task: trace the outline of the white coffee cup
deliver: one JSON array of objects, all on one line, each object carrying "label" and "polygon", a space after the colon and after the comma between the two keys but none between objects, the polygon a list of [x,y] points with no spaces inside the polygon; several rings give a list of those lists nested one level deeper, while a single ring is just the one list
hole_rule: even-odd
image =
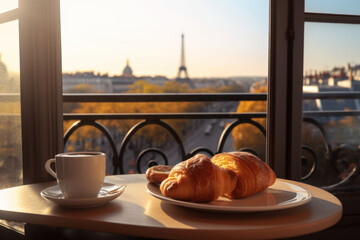
[{"label": "white coffee cup", "polygon": [[[101,152],[70,152],[68,153],[61,153],[56,155],[54,159],[50,159],[46,162],[45,167],[46,171],[57,179],[58,184],[65,198],[71,199],[86,198],[92,198],[97,197],[105,178],[106,160],[106,155]],[[51,167],[51,163],[55,163],[55,168],[56,172],[55,173]]]}]

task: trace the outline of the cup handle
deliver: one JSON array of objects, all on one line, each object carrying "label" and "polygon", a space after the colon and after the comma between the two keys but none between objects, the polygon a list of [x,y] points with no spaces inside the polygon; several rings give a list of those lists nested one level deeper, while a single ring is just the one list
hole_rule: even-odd
[{"label": "cup handle", "polygon": [[55,159],[51,159],[47,160],[47,161],[45,165],[45,168],[47,172],[53,176],[53,177],[57,179],[57,175],[56,174],[52,169],[50,165],[52,164],[50,163],[55,163]]}]

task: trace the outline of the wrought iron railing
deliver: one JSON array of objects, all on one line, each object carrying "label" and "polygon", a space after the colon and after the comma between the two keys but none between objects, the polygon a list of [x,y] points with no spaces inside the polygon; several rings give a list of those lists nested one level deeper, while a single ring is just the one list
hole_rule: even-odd
[{"label": "wrought iron railing", "polygon": [[[317,119],[332,117],[336,117],[340,118],[347,117],[354,117],[358,118],[360,115],[360,111],[356,109],[349,109],[345,110],[307,111],[303,111],[303,122],[310,124],[319,130],[326,144],[326,153],[321,154],[327,156],[326,159],[339,175],[345,170],[340,168],[343,166],[351,167],[347,170],[348,174],[342,177],[338,182],[324,186],[323,189],[330,190],[336,190],[351,182],[358,174],[360,166],[359,157],[360,151],[359,146],[351,143],[341,143],[337,145],[330,144],[330,138],[328,133],[323,126]],[[304,93],[304,100],[319,100],[360,99],[360,92],[354,91],[349,92],[345,91],[343,92],[332,92],[310,93]],[[318,167],[318,158],[319,158],[312,147],[306,146],[302,146],[303,151],[308,151],[313,157],[313,165],[310,171],[303,179],[309,179],[314,173]],[[303,159],[304,162],[307,162],[307,159]]]},{"label": "wrought iron railing", "polygon": [[[106,114],[100,113],[84,114],[64,113],[64,120],[77,120],[66,132],[64,138],[64,143],[66,144],[71,134],[77,129],[82,126],[88,125],[93,126],[100,130],[108,140],[111,146],[113,154],[113,174],[124,173],[123,162],[125,150],[134,134],[140,129],[151,124],[157,125],[167,130],[175,140],[181,153],[181,159],[184,160],[199,152],[206,152],[211,155],[222,151],[225,142],[232,129],[236,126],[243,123],[249,123],[260,129],[265,136],[265,129],[259,124],[251,119],[258,118],[266,118],[266,113],[251,113],[197,112],[195,113],[124,113]],[[64,102],[206,102],[245,101],[265,101],[267,97],[265,94],[183,94],[178,94],[80,94],[64,94]],[[168,124],[163,120],[172,119],[215,119],[213,118],[230,119],[236,119],[236,121],[229,125],[223,132],[220,138],[217,149],[215,153],[209,149],[202,147],[198,147],[187,153],[186,154],[184,146],[178,133]],[[98,120],[116,120],[133,119],[138,119],[142,120],[129,130],[125,136],[120,146],[120,150],[118,151],[114,140],[109,131],[105,126],[98,122]],[[159,149],[150,148],[143,151],[137,156],[136,163],[138,172],[141,172],[140,165],[142,158],[146,153],[153,152],[161,155],[164,159],[164,163],[168,162],[166,155]],[[156,163],[152,160],[148,162],[148,166]]]},{"label": "wrought iron railing", "polygon": [[[134,134],[144,127],[152,124],[157,125],[168,131],[175,140],[181,153],[181,159],[184,160],[193,155],[200,152],[205,152],[212,155],[223,151],[225,142],[232,130],[237,126],[245,123],[253,125],[265,136],[266,132],[263,126],[253,119],[266,118],[266,112],[243,113],[225,112],[198,112],[194,113],[88,113],[64,113],[64,121],[77,120],[66,132],[64,136],[65,145],[74,131],[82,126],[89,125],[93,126],[100,130],[110,143],[112,151],[113,174],[124,173],[123,162],[125,150]],[[267,94],[263,93],[239,93],[185,94],[177,93],[175,94],[64,94],[63,101],[66,102],[194,102],[263,101],[267,101]],[[167,123],[163,120],[174,119],[215,119],[213,118],[230,119],[235,119],[223,131],[219,140],[216,152],[200,146],[186,153],[184,146],[178,133]],[[316,119],[319,117],[339,116],[337,117],[352,116],[360,116],[360,111],[356,110],[344,111],[340,110],[334,111],[303,111],[303,121],[318,128],[324,139],[326,141],[328,160],[332,162],[336,169],[337,161],[342,161],[339,157],[343,151],[359,151],[358,146],[353,146],[349,144],[343,144],[335,147],[331,145],[325,129]],[[98,121],[101,120],[124,120],[127,119],[137,119],[141,121],[131,128],[124,137],[118,149],[114,139],[109,130]],[[360,92],[327,92],[325,93],[304,93],[304,99],[308,100],[321,99],[360,99]],[[302,150],[307,153],[302,157],[302,165],[311,164],[310,169],[302,178],[304,180],[311,178],[318,168],[318,156],[311,146],[303,145]],[[150,152],[159,155],[163,159],[163,163],[167,164],[168,160],[167,156],[161,149],[155,148],[148,148],[139,153],[136,159],[137,172],[141,172],[140,165],[144,156]],[[355,165],[347,176],[336,184],[333,184],[323,187],[329,191],[350,182],[358,173],[359,169],[359,161],[355,161]],[[158,163],[151,159],[146,163],[149,167]],[[256,153],[251,148],[246,148],[241,150],[250,151]],[[311,156],[312,161],[309,160],[305,155]]]}]

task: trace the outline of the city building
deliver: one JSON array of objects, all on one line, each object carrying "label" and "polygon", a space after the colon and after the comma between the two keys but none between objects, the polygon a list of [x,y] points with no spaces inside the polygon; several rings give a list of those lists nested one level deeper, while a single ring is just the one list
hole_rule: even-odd
[{"label": "city building", "polygon": [[82,84],[86,84],[92,87],[94,92],[104,92],[111,93],[113,92],[113,88],[111,78],[110,78],[106,75],[95,74],[92,70],[88,72],[64,73],[62,76],[63,80],[63,92],[66,93],[77,91],[75,89],[75,87]]}]

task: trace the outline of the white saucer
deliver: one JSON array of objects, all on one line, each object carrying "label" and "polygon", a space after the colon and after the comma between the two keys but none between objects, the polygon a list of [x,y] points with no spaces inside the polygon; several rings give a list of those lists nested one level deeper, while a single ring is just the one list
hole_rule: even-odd
[{"label": "white saucer", "polygon": [[76,199],[66,199],[63,195],[58,185],[52,186],[45,189],[40,192],[42,197],[51,201],[59,205],[72,208],[86,208],[99,206],[104,204],[116,198],[122,194],[126,186],[127,185],[120,186],[116,184],[108,183],[104,182],[102,187],[99,193],[98,197],[94,198]]}]

